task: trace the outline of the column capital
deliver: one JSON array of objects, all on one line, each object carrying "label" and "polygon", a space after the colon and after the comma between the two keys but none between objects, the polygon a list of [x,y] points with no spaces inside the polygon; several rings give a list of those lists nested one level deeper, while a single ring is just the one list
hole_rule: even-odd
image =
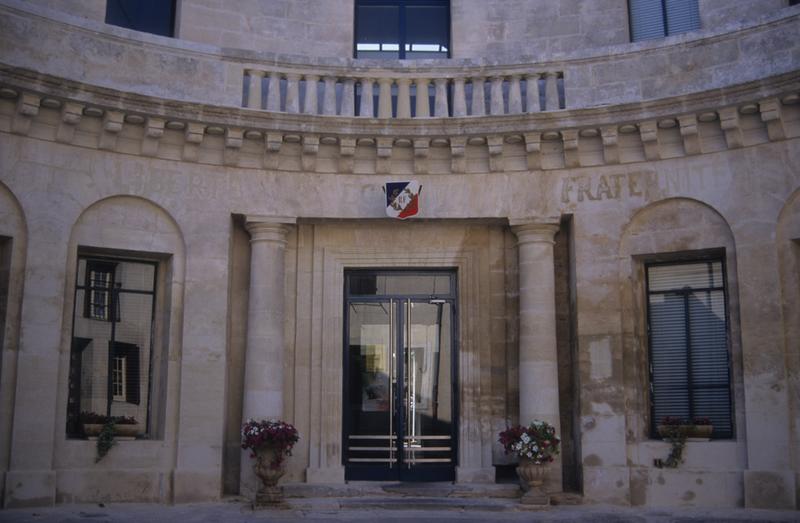
[{"label": "column capital", "polygon": [[258,242],[273,242],[285,245],[287,241],[287,235],[289,231],[289,226],[296,223],[296,218],[290,217],[247,215],[245,218],[245,228],[250,233],[251,239],[251,244]]},{"label": "column capital", "polygon": [[518,245],[526,243],[546,243],[555,244],[554,237],[559,229],[559,224],[553,221],[547,220],[524,218],[510,218],[509,222],[512,230],[518,238]]},{"label": "column capital", "polygon": [[249,76],[253,76],[262,78],[266,75],[265,71],[257,69],[247,69],[247,72]]}]

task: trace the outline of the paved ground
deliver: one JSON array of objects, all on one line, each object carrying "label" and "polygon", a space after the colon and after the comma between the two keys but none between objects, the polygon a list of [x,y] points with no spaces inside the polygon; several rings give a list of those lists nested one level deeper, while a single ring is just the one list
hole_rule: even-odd
[{"label": "paved ground", "polygon": [[396,501],[382,508],[375,506],[352,508],[349,502],[344,509],[335,499],[310,501],[281,510],[266,510],[254,511],[240,500],[217,503],[177,505],[173,506],[144,504],[62,505],[53,508],[0,510],[0,522],[29,523],[103,523],[107,522],[144,523],[277,522],[301,521],[318,522],[340,522],[344,521],[389,523],[398,522],[423,522],[437,520],[453,522],[521,522],[544,521],[607,523],[647,522],[670,523],[766,521],[783,522],[800,522],[800,512],[733,509],[641,509],[601,506],[564,506],[532,511],[519,510],[516,502],[509,500],[488,505],[483,502],[464,501],[461,506],[428,504],[416,505],[414,500],[408,500],[406,505],[400,505]]}]

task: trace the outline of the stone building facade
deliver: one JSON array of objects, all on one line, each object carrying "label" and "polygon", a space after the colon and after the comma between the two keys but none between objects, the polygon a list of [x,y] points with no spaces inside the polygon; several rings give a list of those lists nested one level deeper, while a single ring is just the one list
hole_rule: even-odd
[{"label": "stone building facade", "polygon": [[[354,0],[274,0],[242,3],[178,0],[174,39],[105,24],[106,1],[0,0],[0,341],[0,480],[3,507],[100,500],[175,502],[204,501],[254,489],[248,455],[239,448],[239,425],[248,417],[278,417],[295,424],[301,435],[284,482],[338,485],[372,472],[353,442],[399,398],[407,412],[396,414],[416,448],[394,447],[415,480],[431,478],[413,457],[437,455],[456,483],[493,484],[513,467],[497,441],[497,432],[512,423],[543,419],[559,427],[564,451],[548,482],[548,490],[577,492],[589,503],[797,508],[800,464],[800,8],[785,0],[698,1],[699,29],[659,39],[630,42],[629,1],[450,0],[450,58],[417,60],[354,59]],[[712,416],[716,432],[710,441],[689,441],[677,469],[654,466],[671,448],[656,433],[661,398],[679,403],[688,389],[692,415]],[[80,432],[82,410],[136,417],[138,434],[95,463],[95,444]],[[416,180],[421,186],[418,215],[403,221],[386,217],[385,182]],[[660,379],[676,368],[687,377],[685,389],[663,392]],[[677,335],[687,348],[688,361],[666,350]],[[391,444],[406,437],[394,430],[383,435]],[[447,445],[425,449],[431,434]],[[420,396],[391,396],[402,386]]]}]

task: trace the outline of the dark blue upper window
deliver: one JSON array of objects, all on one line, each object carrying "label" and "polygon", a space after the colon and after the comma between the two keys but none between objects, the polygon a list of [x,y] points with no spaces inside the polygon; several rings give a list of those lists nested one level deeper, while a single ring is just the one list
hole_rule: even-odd
[{"label": "dark blue upper window", "polygon": [[695,30],[700,28],[700,18],[698,4],[698,0],[629,0],[629,13],[631,41],[637,41],[658,38]]},{"label": "dark blue upper window", "polygon": [[139,31],[171,37],[174,36],[175,14],[175,0],[107,0],[105,23],[128,28]]},{"label": "dark blue upper window", "polygon": [[355,0],[355,31],[354,58],[420,59],[425,58],[450,58],[450,4],[449,0]]}]

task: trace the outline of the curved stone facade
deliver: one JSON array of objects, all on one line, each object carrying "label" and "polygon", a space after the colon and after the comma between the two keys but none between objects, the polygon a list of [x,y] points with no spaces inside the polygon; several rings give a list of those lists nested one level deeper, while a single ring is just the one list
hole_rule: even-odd
[{"label": "curved stone facade", "polygon": [[[248,455],[238,445],[243,417],[281,417],[297,426],[302,438],[289,462],[286,483],[342,484],[345,480],[343,340],[345,332],[342,288],[346,271],[355,269],[454,270],[458,281],[456,481],[483,484],[499,481],[512,462],[497,442],[497,431],[532,416],[560,428],[565,450],[547,486],[551,492],[579,492],[587,503],[797,508],[800,466],[800,358],[797,341],[800,312],[800,147],[800,9],[783,2],[699,2],[702,30],[658,40],[628,44],[627,2],[516,2],[451,0],[453,60],[356,61],[351,55],[353,2],[267,1],[248,31],[241,29],[248,12],[217,12],[203,2],[181,1],[177,40],[103,25],[104,2],[87,2],[65,14],[63,2],[0,1],[0,319],[3,355],[0,370],[0,469],[5,507],[76,501],[202,501],[254,490]],[[647,268],[652,264],[712,258],[724,261],[726,339],[729,361],[732,437],[687,443],[684,463],[672,470],[653,466],[670,448],[652,434]],[[89,371],[88,354],[78,365],[74,323],[113,313],[116,294],[91,285],[88,264],[152,267],[151,342],[145,384],[119,384],[113,402],[137,403],[147,422],[136,441],[122,441],[97,464],[94,443],[71,432],[75,376]],[[402,222],[386,218],[383,184],[412,178],[423,186],[418,216]],[[264,28],[304,26],[304,40]],[[94,364],[111,382],[111,360]],[[221,25],[211,32],[208,19],[219,16]]]}]

